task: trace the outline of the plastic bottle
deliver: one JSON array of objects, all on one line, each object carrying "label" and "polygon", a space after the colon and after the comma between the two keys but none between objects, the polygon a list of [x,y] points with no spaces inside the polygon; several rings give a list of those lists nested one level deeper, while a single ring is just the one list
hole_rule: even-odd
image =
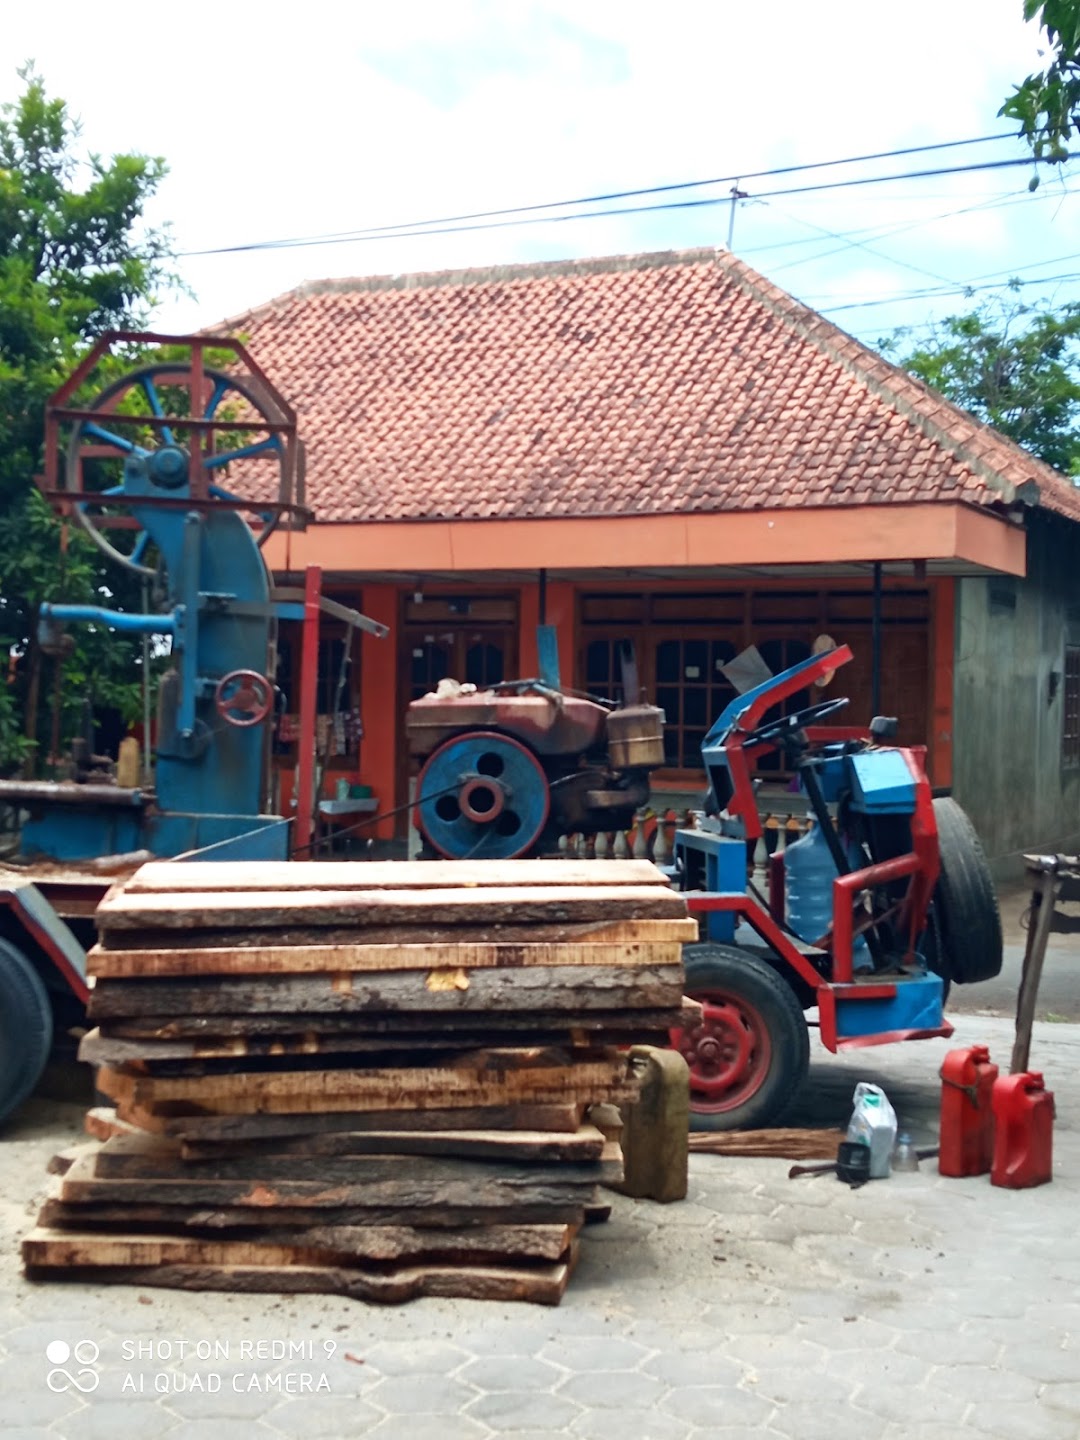
[{"label": "plastic bottle", "polygon": [[901,1132],[897,1137],[891,1160],[892,1171],[896,1173],[912,1173],[919,1171],[919,1159],[916,1149],[908,1132]]},{"label": "plastic bottle", "polygon": [[[833,917],[833,884],[838,874],[836,864],[821,826],[814,824],[807,834],[787,847],[784,858],[785,892],[788,926],[804,941],[812,943],[822,938],[831,928]],[[865,939],[857,935],[853,948],[853,969],[857,971],[872,968],[872,962]],[[862,860],[851,853],[849,861],[855,869],[860,867]]]},{"label": "plastic bottle", "polygon": [[896,1118],[894,1110],[883,1091],[877,1086],[860,1081],[854,1092],[854,1109],[845,1138],[850,1142],[862,1142],[870,1147],[870,1179],[888,1178],[890,1172],[892,1152],[896,1136]]}]

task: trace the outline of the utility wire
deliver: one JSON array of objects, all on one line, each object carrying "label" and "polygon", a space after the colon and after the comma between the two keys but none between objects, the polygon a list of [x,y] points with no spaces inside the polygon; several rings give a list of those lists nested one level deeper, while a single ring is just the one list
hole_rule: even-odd
[{"label": "utility wire", "polygon": [[[1080,271],[1015,281],[1009,280],[979,285],[968,285],[952,288],[941,287],[902,293],[870,300],[848,302],[837,305],[813,306],[822,314],[833,314],[845,311],[874,308],[885,305],[923,299],[945,298],[956,295],[968,296],[986,291],[1074,281],[1080,280]],[[804,299],[802,303],[810,303]]]},{"label": "utility wire", "polygon": [[[730,203],[730,196],[684,201],[644,207],[623,207],[613,210],[553,216],[536,213],[575,205],[598,204],[619,200],[791,174],[1017,138],[1014,134],[1000,134],[817,162],[666,185],[611,192],[572,199],[351,230],[218,247],[182,252],[184,258],[283,248],[292,248],[356,242],[364,239],[402,238],[406,235],[437,235],[450,233],[446,226],[463,232],[525,224],[638,213],[648,211]],[[935,170],[919,171],[897,176],[872,177],[767,193],[781,195],[896,179],[918,178],[1012,165],[1028,165],[1036,163],[1032,157],[1024,156],[1013,160]],[[531,216],[531,219],[499,219],[508,216]]]}]

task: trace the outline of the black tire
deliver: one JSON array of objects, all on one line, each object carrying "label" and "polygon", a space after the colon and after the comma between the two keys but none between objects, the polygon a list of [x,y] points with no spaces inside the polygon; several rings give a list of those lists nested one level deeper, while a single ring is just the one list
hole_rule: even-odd
[{"label": "black tire", "polygon": [[704,1022],[699,1028],[679,1032],[676,1045],[690,1065],[690,1129],[699,1131],[763,1128],[776,1120],[806,1076],[809,1063],[809,1039],[804,1015],[790,985],[765,961],[733,946],[704,942],[683,947],[687,994],[706,1005]]},{"label": "black tire", "polygon": [[33,965],[14,944],[0,937],[0,1126],[27,1099],[37,1085],[50,1054],[53,1034],[52,1010],[46,989]]},{"label": "black tire", "polygon": [[932,802],[938,831],[941,870],[932,901],[941,936],[940,974],[958,984],[969,984],[998,976],[1003,964],[1002,928],[993,881],[976,831],[962,808],[952,798],[937,798]]}]

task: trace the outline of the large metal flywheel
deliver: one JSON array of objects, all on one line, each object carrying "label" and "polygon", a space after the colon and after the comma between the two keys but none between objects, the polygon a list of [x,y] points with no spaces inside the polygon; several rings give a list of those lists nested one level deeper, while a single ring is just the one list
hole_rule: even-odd
[{"label": "large metal flywheel", "polygon": [[525,745],[513,738],[493,731],[475,731],[449,739],[432,753],[421,772],[417,787],[417,825],[430,846],[440,855],[449,858],[507,859],[522,856],[537,842],[547,822],[550,806],[549,782],[538,759]]}]

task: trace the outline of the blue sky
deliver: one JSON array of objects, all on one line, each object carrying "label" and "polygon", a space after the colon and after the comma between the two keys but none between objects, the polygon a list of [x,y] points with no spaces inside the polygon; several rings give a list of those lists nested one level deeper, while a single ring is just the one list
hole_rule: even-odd
[{"label": "blue sky", "polygon": [[[410,5],[225,3],[211,11],[148,6],[110,22],[92,7],[58,0],[4,15],[6,67],[0,73],[0,100],[18,93],[17,65],[33,57],[52,92],[68,99],[90,149],[161,154],[171,167],[151,219],[170,224],[192,298],[167,297],[155,324],[176,331],[216,323],[308,280],[725,244],[732,181],[671,196],[714,200],[706,206],[479,230],[211,255],[193,253],[250,242],[312,236],[750,172],[1007,132],[996,112],[1009,89],[1037,64],[1037,31],[1023,24],[1021,0],[913,0],[902,6],[840,0],[775,0],[771,5],[690,0],[645,5],[638,0],[414,0]],[[774,192],[813,183],[1022,157],[1018,141],[1006,141],[786,177],[745,179],[734,225],[734,251],[780,285],[870,343],[900,324],[920,335],[934,318],[969,307],[964,295],[924,293],[1000,283],[1014,273],[1034,282],[1022,294],[1034,304],[1080,298],[1076,203],[1066,167],[1029,196],[1027,167],[929,177],[795,195]]]}]

